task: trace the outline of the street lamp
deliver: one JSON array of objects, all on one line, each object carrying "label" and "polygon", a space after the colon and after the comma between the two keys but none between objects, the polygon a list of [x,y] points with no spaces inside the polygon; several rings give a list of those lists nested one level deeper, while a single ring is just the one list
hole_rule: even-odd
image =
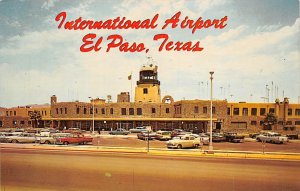
[{"label": "street lamp", "polygon": [[212,85],[213,76],[214,72],[212,71],[208,72],[210,73],[211,86],[211,90],[210,95],[211,96],[210,101],[210,140],[209,147],[209,151],[212,151],[213,150],[212,139],[212,130],[213,126],[212,121],[212,92],[213,94]]},{"label": "street lamp", "polygon": [[92,134],[94,134],[95,118],[95,110],[94,112],[95,100],[91,97],[87,97],[91,100],[93,109],[93,115],[92,128]]}]

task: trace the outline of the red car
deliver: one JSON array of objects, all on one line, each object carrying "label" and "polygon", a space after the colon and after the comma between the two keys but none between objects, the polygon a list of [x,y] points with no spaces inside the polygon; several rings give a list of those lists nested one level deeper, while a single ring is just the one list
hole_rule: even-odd
[{"label": "red car", "polygon": [[85,137],[84,135],[80,134],[73,134],[69,137],[61,137],[56,139],[55,143],[58,144],[62,144],[66,145],[71,144],[87,144],[88,142],[92,142],[93,138],[91,137]]}]

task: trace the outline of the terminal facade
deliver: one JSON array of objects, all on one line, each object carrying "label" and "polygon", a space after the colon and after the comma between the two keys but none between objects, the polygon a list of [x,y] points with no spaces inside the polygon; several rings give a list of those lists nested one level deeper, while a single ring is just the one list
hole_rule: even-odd
[{"label": "terminal facade", "polygon": [[[163,130],[182,129],[197,132],[205,132],[209,131],[210,123],[210,100],[184,100],[176,101],[169,95],[161,96],[160,83],[158,76],[157,66],[150,64],[142,66],[139,75],[139,79],[136,84],[134,102],[130,102],[130,96],[129,92],[121,92],[117,97],[117,102],[97,98],[90,101],[92,102],[59,102],[57,97],[54,94],[50,99],[50,105],[36,105],[23,107],[5,108],[0,108],[0,128],[19,128],[34,127],[52,127],[60,129],[67,128],[79,128],[85,130],[92,130],[94,120],[94,130],[102,129],[109,130],[119,128],[129,129],[139,126],[150,126],[154,130]],[[289,103],[288,97],[281,101],[277,99],[274,103],[248,103],[244,102],[232,103],[225,100],[213,100],[212,117],[214,131],[221,131],[250,132],[256,132],[264,129],[265,121],[267,114],[271,113],[275,115],[277,119],[276,124],[269,130],[282,131],[300,131],[300,104],[295,104]],[[33,113],[38,113],[38,118],[34,117]]]}]

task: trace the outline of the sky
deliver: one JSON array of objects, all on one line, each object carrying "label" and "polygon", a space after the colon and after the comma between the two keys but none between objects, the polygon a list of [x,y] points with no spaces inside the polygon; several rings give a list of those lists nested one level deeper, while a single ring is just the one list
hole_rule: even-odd
[{"label": "sky", "polygon": [[[267,102],[266,96],[272,103],[277,97],[281,100],[285,97],[290,98],[290,103],[299,103],[300,95],[300,35],[299,0],[206,0],[174,1],[145,0],[141,1],[131,0],[87,0],[83,1],[55,0],[0,0],[0,107],[9,107],[33,104],[40,104],[49,103],[51,95],[56,95],[59,101],[65,102],[77,100],[87,102],[89,97],[106,99],[108,94],[112,96],[112,101],[116,101],[119,92],[129,92],[133,94],[140,68],[151,58],[153,63],[158,66],[158,76],[161,83],[161,96],[170,95],[176,100],[210,99],[210,71],[214,71],[213,80],[213,99],[220,100],[226,99],[231,102]],[[84,19],[97,21],[125,17],[132,20],[152,19],[154,15],[159,14],[156,29],[98,30],[66,30],[58,28],[59,22],[55,22],[55,17],[62,11],[67,12],[67,20],[74,20],[80,17]],[[205,19],[220,19],[227,15],[226,27],[222,29],[211,28],[197,30],[193,35],[191,29],[171,28],[161,29],[165,21],[174,15],[181,10],[181,21],[187,16],[191,19],[196,20],[201,17]],[[153,37],[157,34],[168,34],[171,41],[191,42],[195,43],[199,41],[203,50],[199,52],[169,51],[157,51],[162,41],[154,41]],[[106,38],[114,34],[122,35],[124,41],[131,43],[142,43],[149,48],[149,52],[124,53],[116,49],[106,52],[106,47],[109,42]],[[102,49],[97,52],[81,52],[82,38],[89,33],[95,33],[98,38],[103,37]],[[132,72],[132,81],[127,80]]]}]

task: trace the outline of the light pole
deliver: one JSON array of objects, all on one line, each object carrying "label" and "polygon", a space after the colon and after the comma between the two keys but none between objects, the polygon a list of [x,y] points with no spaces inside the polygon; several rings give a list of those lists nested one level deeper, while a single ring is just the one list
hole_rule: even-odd
[{"label": "light pole", "polygon": [[94,124],[95,120],[95,111],[94,110],[95,100],[91,97],[88,98],[91,100],[93,109],[92,108],[93,112],[93,116],[92,127],[92,134],[94,134],[94,130],[95,122]]},{"label": "light pole", "polygon": [[213,94],[212,85],[213,76],[214,72],[212,71],[208,72],[210,73],[211,86],[210,99],[210,140],[209,147],[209,151],[212,151],[213,150],[212,139],[212,130],[213,126],[212,121],[212,92]]}]

